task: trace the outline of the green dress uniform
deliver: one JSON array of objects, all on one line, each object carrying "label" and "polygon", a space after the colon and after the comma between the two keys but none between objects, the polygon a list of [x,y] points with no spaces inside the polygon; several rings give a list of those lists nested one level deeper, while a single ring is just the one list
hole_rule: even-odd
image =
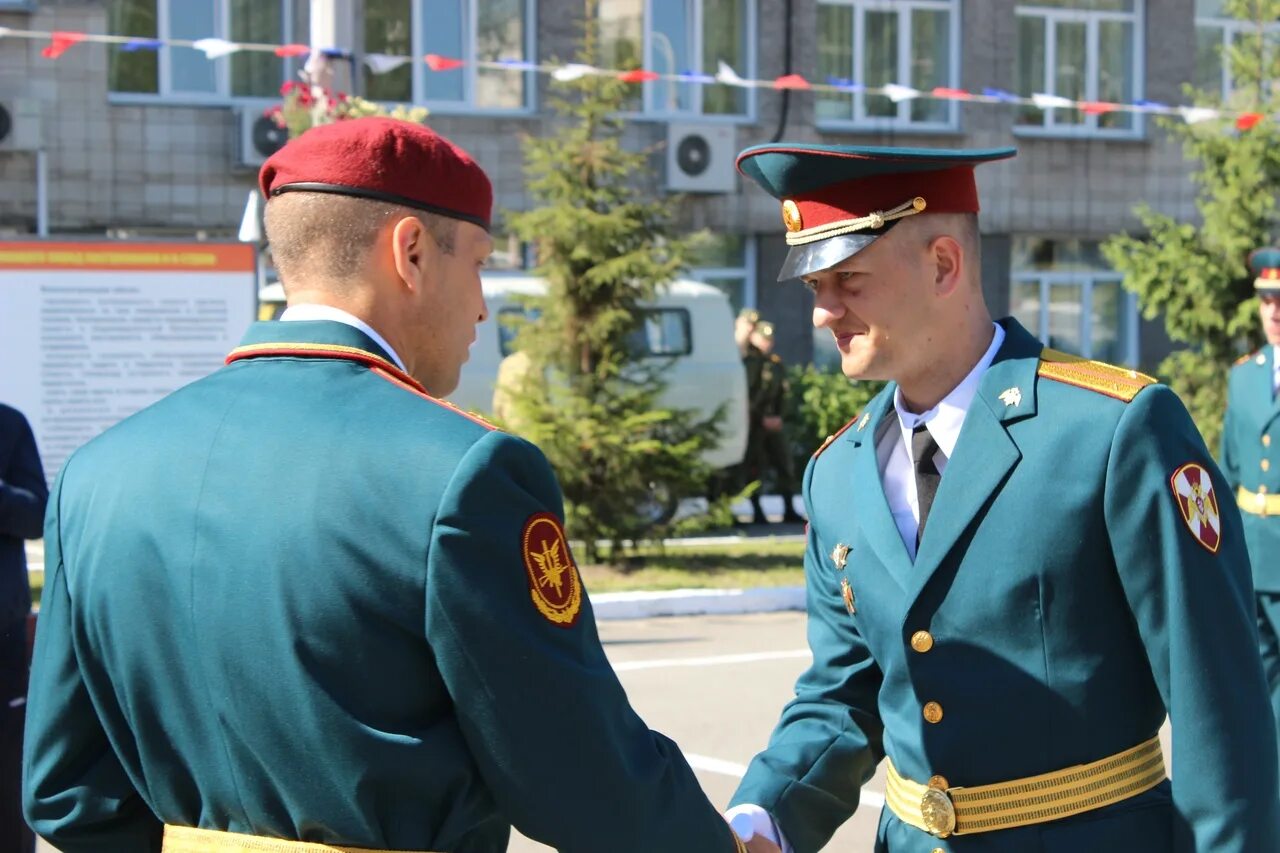
[{"label": "green dress uniform", "polygon": [[28,710],[24,808],[35,829],[65,853],[160,850],[162,824],[379,849],[492,853],[507,849],[510,826],[561,851],[734,851],[738,845],[673,742],[647,728],[631,707],[606,658],[561,526],[562,498],[547,461],[535,447],[432,398],[361,331],[334,321],[256,323],[226,367],[118,424],[73,454],[56,481],[45,531],[47,574]]},{"label": "green dress uniform", "polygon": [[[933,450],[916,462],[917,495],[932,496],[914,560],[893,514],[882,479],[880,449],[902,438],[893,381],[809,462],[802,487],[810,518],[805,556],[809,643],[813,656],[764,751],[752,761],[733,800],[736,810],[764,809],[796,853],[817,852],[859,805],[861,787],[885,761],[888,783],[875,841],[877,853],[1259,853],[1280,850],[1280,804],[1275,737],[1257,647],[1256,611],[1243,526],[1225,481],[1182,404],[1169,389],[1135,372],[1047,350],[1015,320],[1005,319],[1003,340],[980,376],[939,480]],[[781,201],[789,251],[780,279],[830,269],[877,239],[900,219],[925,212],[972,214],[979,210],[974,165],[1012,155],[1014,150],[966,151],[776,144],[746,150],[738,167]],[[1172,724],[1172,781],[1168,780],[1157,734],[1167,715]]]},{"label": "green dress uniform", "polygon": [[[1280,401],[1276,394],[1276,347],[1268,345],[1240,359],[1229,373],[1228,402],[1222,431],[1220,460],[1233,500],[1237,501],[1242,514],[1258,603],[1257,612],[1260,648],[1271,695],[1272,708],[1280,732],[1280,458],[1272,446],[1280,441]],[[1256,275],[1255,288],[1261,294],[1280,294],[1280,249],[1262,249],[1250,255],[1250,265]]]},{"label": "green dress uniform", "polygon": [[[1173,722],[1173,778],[1113,806],[1048,823],[941,839],[883,810],[876,839],[877,851],[957,853],[1247,851],[1280,850],[1276,764],[1257,759],[1276,749],[1258,657],[1244,533],[1223,481],[1180,401],[1167,389],[1089,364],[1069,369],[1013,320],[1005,320],[1007,339],[981,383],[931,510],[918,557],[911,562],[888,508],[877,468],[876,436],[896,426],[892,383],[807,466],[803,489],[810,522],[805,561],[812,666],[800,679],[766,750],[753,760],[733,802],[758,804],[771,813],[797,853],[819,850],[859,803],[859,789],[886,757],[902,776],[922,782],[941,776],[945,787],[978,786],[1039,775],[1120,753],[1155,736],[1167,713]],[[1195,474],[1199,507],[1180,495],[1189,473]],[[1095,388],[1125,389],[1120,400]],[[1124,784],[1149,782],[1138,772]]]},{"label": "green dress uniform", "polygon": [[[785,513],[789,520],[796,514],[790,500],[795,491],[791,450],[784,427],[777,430],[763,430],[761,459],[763,468],[771,471],[775,479],[775,486],[779,494],[783,496]],[[786,398],[789,390],[785,366],[778,354],[770,353],[764,359],[761,371],[762,397],[761,418],[774,417],[782,418],[785,414]]]}]

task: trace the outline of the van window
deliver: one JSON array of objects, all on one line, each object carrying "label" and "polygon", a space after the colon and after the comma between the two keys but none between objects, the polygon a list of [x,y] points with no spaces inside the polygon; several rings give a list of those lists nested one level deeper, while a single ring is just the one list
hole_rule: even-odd
[{"label": "van window", "polygon": [[[638,357],[672,357],[690,355],[692,350],[690,313],[686,308],[652,308],[640,310],[643,318],[641,325],[632,333],[630,341],[633,354]],[[502,356],[510,355],[514,350],[514,341],[524,319],[536,319],[538,311],[515,306],[501,308],[497,317],[499,345]]]}]

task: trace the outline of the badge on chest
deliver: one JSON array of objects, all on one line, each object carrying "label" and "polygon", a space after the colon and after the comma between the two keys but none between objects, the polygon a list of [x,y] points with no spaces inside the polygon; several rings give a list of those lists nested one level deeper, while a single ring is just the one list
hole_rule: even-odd
[{"label": "badge on chest", "polygon": [[[842,572],[846,569],[850,547],[843,543],[839,543],[832,549],[831,559],[836,568]],[[847,609],[851,616],[856,613],[856,604],[854,594],[847,576],[841,575],[841,595]]]}]

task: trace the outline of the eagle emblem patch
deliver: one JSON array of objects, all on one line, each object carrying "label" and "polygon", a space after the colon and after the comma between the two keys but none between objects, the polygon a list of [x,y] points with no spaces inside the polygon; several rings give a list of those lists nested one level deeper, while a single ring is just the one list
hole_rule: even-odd
[{"label": "eagle emblem patch", "polygon": [[582,584],[559,519],[551,513],[537,513],[526,521],[522,537],[522,553],[533,603],[541,615],[554,624],[566,628],[576,623],[582,605]]},{"label": "eagle emblem patch", "polygon": [[1211,553],[1217,552],[1221,542],[1222,523],[1217,497],[1208,471],[1198,463],[1188,463],[1177,469],[1171,477],[1171,485],[1185,524],[1195,539]]}]

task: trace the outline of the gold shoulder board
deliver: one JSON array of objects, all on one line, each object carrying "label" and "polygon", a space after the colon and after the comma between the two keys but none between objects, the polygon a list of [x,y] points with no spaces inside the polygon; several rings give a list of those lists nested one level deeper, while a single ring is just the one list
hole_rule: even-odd
[{"label": "gold shoulder board", "polygon": [[1144,388],[1157,382],[1155,378],[1130,369],[1090,360],[1047,348],[1042,352],[1038,375],[1057,381],[1094,391],[1129,403]]},{"label": "gold shoulder board", "polygon": [[1253,359],[1258,351],[1255,351],[1250,353],[1243,355],[1234,362],[1232,366],[1239,366]]}]

